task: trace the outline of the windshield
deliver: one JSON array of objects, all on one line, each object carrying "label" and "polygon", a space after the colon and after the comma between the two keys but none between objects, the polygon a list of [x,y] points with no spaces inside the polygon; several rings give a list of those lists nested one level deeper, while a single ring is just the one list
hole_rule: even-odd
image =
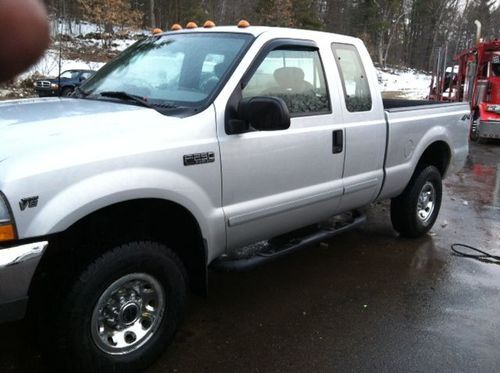
[{"label": "windshield", "polygon": [[65,79],[63,78],[70,79],[76,79],[78,77],[79,73],[78,71],[64,71],[60,76],[61,79]]},{"label": "windshield", "polygon": [[213,33],[180,33],[151,37],[137,43],[122,53],[119,57],[103,67],[91,78],[82,85],[81,90],[84,94],[98,96],[102,93],[117,92],[125,92],[129,95],[140,97],[152,104],[177,106],[198,107],[204,104],[237,62],[238,58],[253,37],[247,34]]}]

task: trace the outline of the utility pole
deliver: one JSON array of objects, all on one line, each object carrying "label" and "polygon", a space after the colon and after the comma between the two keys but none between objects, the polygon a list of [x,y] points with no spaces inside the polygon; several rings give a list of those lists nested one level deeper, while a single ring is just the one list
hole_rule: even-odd
[{"label": "utility pole", "polygon": [[58,26],[61,28],[58,27],[58,31],[59,35],[56,35],[56,40],[59,39],[59,49],[58,70],[58,95],[60,98],[61,94],[60,85],[61,85],[61,81],[62,59],[62,47],[63,35],[62,37],[63,31],[64,23],[63,16],[64,18],[63,10],[63,6],[64,4],[62,0],[60,0],[58,6],[59,4],[59,14],[57,17]]}]

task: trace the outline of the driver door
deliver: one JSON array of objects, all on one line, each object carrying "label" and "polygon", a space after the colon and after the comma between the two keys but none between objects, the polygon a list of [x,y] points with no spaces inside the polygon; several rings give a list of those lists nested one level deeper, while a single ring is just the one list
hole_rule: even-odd
[{"label": "driver door", "polygon": [[219,134],[223,180],[223,203],[227,226],[227,245],[229,249],[272,237],[322,220],[332,215],[339,204],[343,191],[342,177],[345,149],[333,146],[334,135],[344,141],[344,131],[341,117],[332,112],[331,96],[327,86],[321,56],[314,44],[294,43],[288,40],[280,43],[272,43],[255,62],[243,80],[241,92],[235,92],[242,98],[261,96],[277,96],[283,99],[287,105],[291,116],[291,127],[285,130],[271,131],[251,131],[241,134]]}]

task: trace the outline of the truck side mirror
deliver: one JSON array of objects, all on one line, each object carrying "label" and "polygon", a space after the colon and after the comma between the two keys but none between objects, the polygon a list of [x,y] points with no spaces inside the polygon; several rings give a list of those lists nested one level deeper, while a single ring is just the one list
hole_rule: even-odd
[{"label": "truck side mirror", "polygon": [[290,116],[289,111],[284,101],[279,97],[255,96],[257,97],[245,98],[240,101],[238,107],[238,119],[249,122],[252,127],[260,131],[271,131],[288,129],[290,126]]}]

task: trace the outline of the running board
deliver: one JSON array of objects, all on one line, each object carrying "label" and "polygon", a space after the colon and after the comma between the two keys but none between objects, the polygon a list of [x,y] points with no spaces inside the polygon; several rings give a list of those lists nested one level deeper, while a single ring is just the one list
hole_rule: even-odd
[{"label": "running board", "polygon": [[[350,222],[337,222],[329,226],[319,225],[314,231],[300,237],[291,238],[293,232],[284,236],[255,244],[254,246],[258,247],[258,251],[250,257],[236,258],[224,255],[214,260],[210,265],[210,269],[218,271],[247,271],[259,266],[273,261],[303,249],[327,240],[341,233],[348,231],[361,225],[366,221],[366,216],[354,211]],[[290,238],[285,242],[282,241],[285,236]]]}]

